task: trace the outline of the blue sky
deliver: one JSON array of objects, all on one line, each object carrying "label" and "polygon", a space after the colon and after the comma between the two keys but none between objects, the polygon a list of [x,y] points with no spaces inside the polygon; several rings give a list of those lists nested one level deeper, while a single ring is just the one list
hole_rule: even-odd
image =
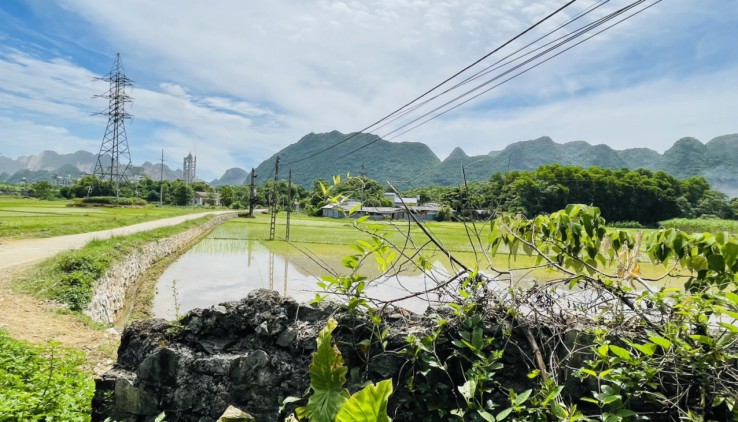
[{"label": "blue sky", "polygon": [[[503,0],[494,2],[467,0],[267,1],[216,0],[211,2],[127,0],[113,2],[93,0],[3,0],[0,5],[0,154],[13,158],[46,150],[68,153],[83,149],[97,153],[107,120],[92,114],[105,108],[105,101],[92,97],[105,91],[105,84],[93,79],[109,72],[116,52],[121,52],[127,75],[135,81],[128,136],[133,162],[158,161],[162,148],[168,165],[178,168],[188,151],[198,156],[198,175],[207,181],[236,166],[248,169],[310,132],[358,131],[474,61],[566,2],[562,0]],[[442,160],[457,145],[472,156],[502,149],[510,143],[548,135],[558,142],[581,140],[617,148],[648,147],[662,152],[680,137],[693,136],[705,142],[718,135],[738,132],[738,0],[665,0],[637,16],[438,119],[392,140],[426,142]],[[602,0],[579,0],[544,26],[536,36]],[[631,2],[611,0],[598,9],[599,16]],[[391,131],[392,126],[374,132],[380,136]]]}]

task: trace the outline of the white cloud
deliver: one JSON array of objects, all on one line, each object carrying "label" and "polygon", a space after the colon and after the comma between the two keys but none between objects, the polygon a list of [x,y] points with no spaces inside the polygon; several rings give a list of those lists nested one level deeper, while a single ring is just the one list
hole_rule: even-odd
[{"label": "white cloud", "polygon": [[[128,131],[134,161],[156,161],[163,147],[168,157],[197,152],[199,169],[217,174],[231,166],[251,167],[307,133],[335,130],[355,131],[380,118],[479,57],[561,5],[557,0],[487,2],[470,0],[448,1],[384,0],[364,1],[249,2],[222,0],[214,3],[132,0],[111,3],[92,0],[59,0],[66,8],[89,22],[90,39],[102,40],[123,56],[128,75],[137,81],[131,112],[136,116]],[[441,157],[458,145],[473,154],[503,148],[507,143],[548,134],[558,141],[578,139],[609,143],[614,147],[642,145],[662,150],[680,136],[694,135],[703,139],[737,130],[728,111],[736,106],[733,94],[738,86],[728,62],[695,72],[676,72],[680,61],[703,64],[720,51],[708,36],[711,21],[738,16],[738,4],[706,0],[712,8],[684,0],[672,0],[585,44],[442,118],[398,139],[426,141]],[[0,50],[0,80],[11,81],[0,88],[0,117],[27,124],[65,128],[73,138],[105,128],[101,118],[88,116],[105,105],[89,99],[107,88],[92,81],[93,73],[69,60],[41,59],[21,51]],[[642,56],[644,44],[665,51],[681,46],[694,37],[693,49],[668,60],[650,62]],[[563,23],[565,16],[558,16],[547,28]],[[682,27],[691,32],[689,37],[678,32]]]},{"label": "white cloud", "polygon": [[16,120],[0,116],[0,139],[1,151],[4,156],[13,158],[23,155],[35,154],[45,150],[50,150],[60,152],[74,152],[80,150],[85,150],[96,153],[99,148],[99,141],[81,138],[73,135],[66,128],[57,126],[38,124],[34,122],[25,120]]}]

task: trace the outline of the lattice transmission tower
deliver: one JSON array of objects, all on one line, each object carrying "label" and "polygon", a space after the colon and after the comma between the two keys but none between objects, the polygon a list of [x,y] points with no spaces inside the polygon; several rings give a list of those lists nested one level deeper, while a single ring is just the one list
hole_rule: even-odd
[{"label": "lattice transmission tower", "polygon": [[109,181],[115,190],[117,196],[119,192],[119,186],[121,182],[128,182],[132,177],[131,161],[125,126],[125,121],[133,116],[125,111],[125,105],[132,102],[132,97],[126,93],[126,89],[133,86],[133,81],[125,75],[120,56],[117,52],[113,66],[109,74],[98,79],[109,83],[109,88],[107,92],[96,97],[109,99],[109,103],[106,110],[97,114],[108,116],[108,122],[96,163],[93,175],[102,181]]}]

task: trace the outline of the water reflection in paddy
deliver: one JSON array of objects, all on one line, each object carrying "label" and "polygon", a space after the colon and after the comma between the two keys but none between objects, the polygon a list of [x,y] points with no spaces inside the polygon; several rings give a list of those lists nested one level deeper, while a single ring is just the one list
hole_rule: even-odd
[{"label": "water reflection in paddy", "polygon": [[[272,289],[283,295],[288,295],[300,301],[307,301],[313,298],[318,290],[316,283],[326,271],[299,265],[285,256],[271,252],[264,241],[249,239],[247,230],[233,230],[228,224],[218,228],[188,251],[164,271],[158,280],[156,293],[153,304],[153,312],[156,317],[171,319],[194,308],[205,308],[219,303],[241,299],[253,290],[261,288]],[[366,292],[373,297],[384,300],[407,296],[409,291],[419,291],[436,284],[428,276],[421,274],[403,274],[400,280],[396,277],[377,281]],[[434,300],[438,297],[426,297],[422,299],[404,301],[401,306],[421,312],[427,307],[427,299]],[[439,265],[439,277],[446,277],[445,270]]]}]

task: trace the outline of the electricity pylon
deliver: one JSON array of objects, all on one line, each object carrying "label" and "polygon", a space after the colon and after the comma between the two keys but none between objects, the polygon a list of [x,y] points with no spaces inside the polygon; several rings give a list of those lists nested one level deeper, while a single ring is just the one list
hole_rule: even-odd
[{"label": "electricity pylon", "polygon": [[109,100],[108,108],[99,114],[108,116],[108,122],[96,163],[93,175],[102,181],[108,180],[118,196],[119,194],[119,186],[121,182],[128,182],[132,178],[131,161],[124,121],[133,117],[125,111],[125,103],[132,103],[132,97],[126,94],[126,88],[133,87],[133,81],[125,76],[120,56],[118,52],[110,74],[98,79],[109,83],[109,88],[107,92],[96,97],[105,98]]}]

